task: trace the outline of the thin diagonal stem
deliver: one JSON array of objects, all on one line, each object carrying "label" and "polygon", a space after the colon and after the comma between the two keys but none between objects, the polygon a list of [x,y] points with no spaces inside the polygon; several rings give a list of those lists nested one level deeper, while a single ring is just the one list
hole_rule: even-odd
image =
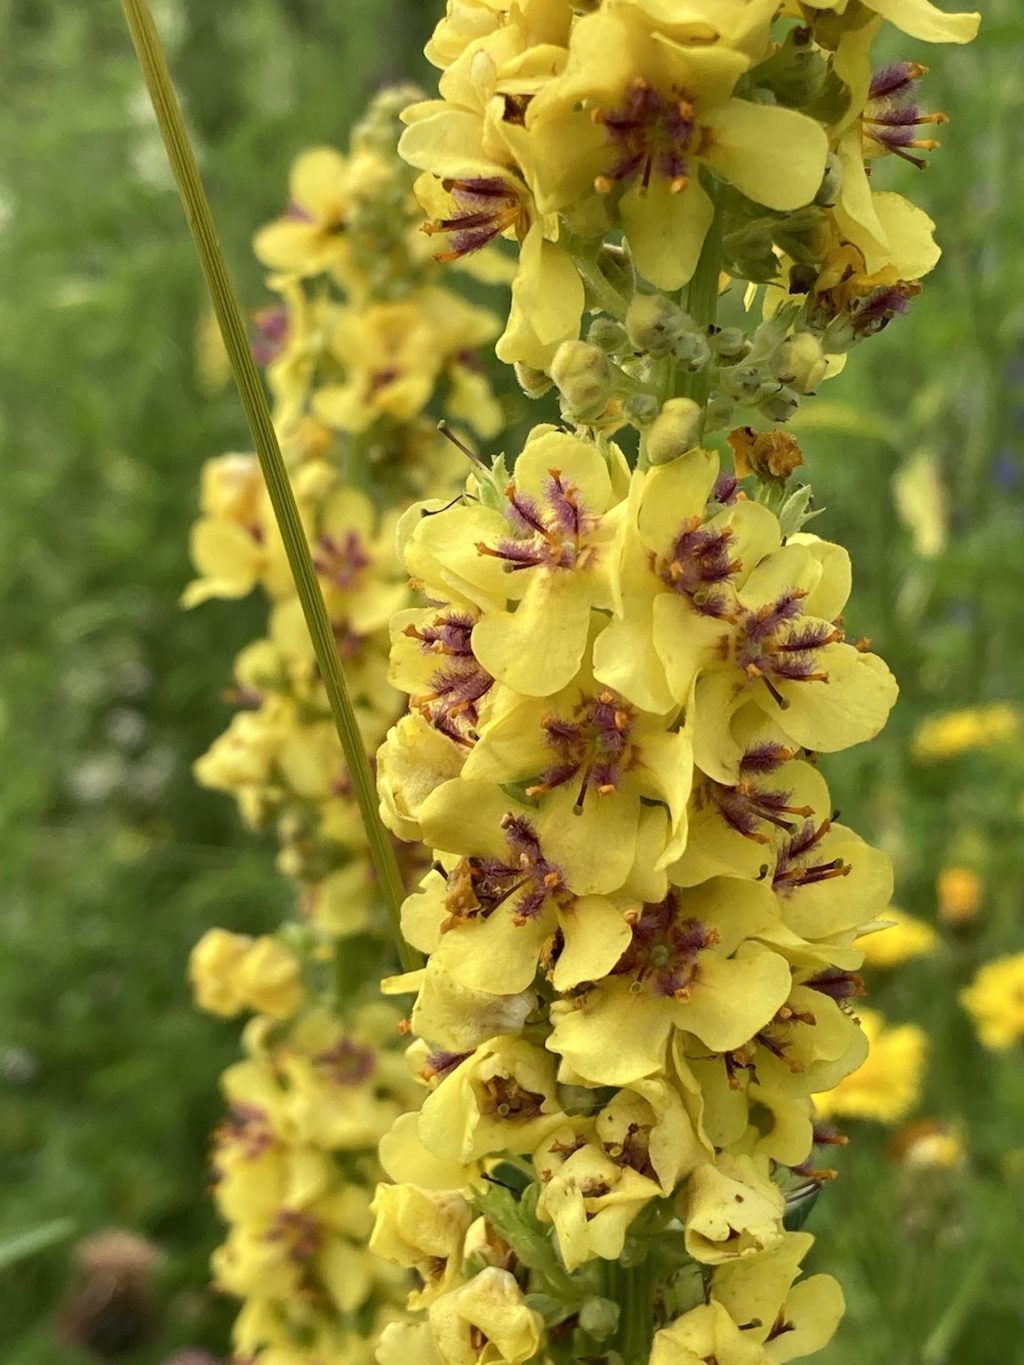
[{"label": "thin diagonal stem", "polygon": [[404,942],[400,929],[400,909],[403,898],[402,882],[391,840],[380,819],[375,784],[344,679],[331,626],[259,374],[252,359],[246,329],[216,231],[158,35],[145,0],[121,0],[199,258],[263,474],[350,773],[372,857],[403,967],[411,971],[420,965],[418,954]]}]

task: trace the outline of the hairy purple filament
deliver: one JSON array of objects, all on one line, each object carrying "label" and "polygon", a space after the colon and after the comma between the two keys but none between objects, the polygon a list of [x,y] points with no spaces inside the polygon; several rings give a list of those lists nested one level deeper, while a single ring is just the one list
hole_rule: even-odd
[{"label": "hairy purple filament", "polygon": [[518,191],[506,180],[498,176],[443,180],[443,187],[451,196],[457,211],[452,216],[423,224],[423,231],[430,235],[440,233],[449,235],[449,249],[436,255],[435,259],[441,262],[451,261],[481,249],[510,228],[519,225],[526,215]]},{"label": "hairy purple filament", "polygon": [[547,735],[547,742],[557,755],[556,760],[543,774],[540,782],[526,789],[532,797],[549,792],[579,777],[581,781],[576,806],[581,809],[588,790],[595,790],[601,795],[609,795],[616,790],[632,756],[629,738],[633,723],[631,708],[608,689],[596,696],[582,700],[576,708],[572,721],[556,716],[545,716],[542,723]]},{"label": "hairy purple filament", "polygon": [[615,157],[607,172],[596,179],[594,188],[600,193],[610,193],[618,184],[639,185],[643,191],[648,188],[654,175],[668,179],[672,193],[686,189],[691,173],[690,157],[698,132],[693,101],[683,93],[675,91],[666,96],[652,87],[642,77],[636,77],[626,90],[623,104],[615,110],[594,110],[594,120],[604,126]]},{"label": "hairy purple filament", "polygon": [[941,144],[934,139],[917,137],[917,130],[921,125],[946,123],[948,119],[944,113],[924,114],[913,100],[914,86],[928,69],[915,62],[897,62],[881,69],[872,80],[863,117],[863,128],[867,152],[892,152],[922,169],[925,164],[924,158],[912,154],[907,148],[925,152],[937,149]]},{"label": "hairy purple filament", "polygon": [[815,657],[816,651],[843,638],[841,630],[827,622],[809,619],[792,626],[801,615],[806,590],[793,588],[780,595],[776,600],[744,614],[740,621],[741,635],[735,662],[753,679],[762,679],[779,708],[786,709],[789,703],[778,690],[777,682],[829,681],[828,673],[821,670]]},{"label": "hairy purple filament", "polygon": [[358,586],[363,573],[372,563],[372,557],[365,548],[357,532],[351,530],[338,537],[325,532],[319,536],[313,558],[314,565],[319,575],[332,586],[346,592],[352,592]]},{"label": "hairy purple filament", "polygon": [[406,635],[419,640],[424,651],[444,657],[445,662],[431,678],[431,692],[411,698],[411,704],[437,729],[459,743],[472,744],[472,734],[479,721],[478,705],[489,692],[494,680],[478,663],[472,651],[471,636],[474,622],[467,614],[451,611],[436,617],[430,625],[421,628],[411,624],[404,629]]},{"label": "hairy purple filament", "polygon": [[633,977],[635,988],[647,987],[656,996],[686,1000],[698,975],[700,954],[718,942],[719,935],[700,921],[682,916],[676,894],[671,890],[662,902],[645,904],[632,920],[632,941],[612,970],[612,975]]},{"label": "hairy purple filament", "polygon": [[543,508],[535,499],[521,493],[513,480],[506,488],[507,505],[506,515],[517,535],[513,538],[502,539],[496,548],[480,543],[476,546],[478,553],[503,559],[511,572],[543,565],[548,568],[571,569],[584,563],[587,553],[586,538],[596,521],[581,505],[577,486],[562,476],[559,470],[551,469],[543,487]]},{"label": "hairy purple filament", "polygon": [[778,853],[773,879],[773,889],[782,895],[802,886],[812,885],[837,877],[850,875],[852,865],[839,859],[816,861],[821,855],[820,844],[831,828],[831,819],[825,819],[816,826],[811,820],[804,822],[796,833],[784,842]]},{"label": "hairy purple filament", "polygon": [[731,615],[730,596],[722,589],[740,569],[740,561],[730,556],[732,527],[713,528],[703,523],[698,516],[683,522],[671,549],[669,558],[657,570],[662,581],[675,592],[688,597],[696,609],[705,615],[721,619]]},{"label": "hairy purple filament", "polygon": [[442,927],[444,931],[471,919],[488,917],[507,902],[512,909],[514,922],[521,924],[540,915],[550,898],[560,903],[570,900],[561,870],[545,858],[536,830],[526,818],[509,812],[503,817],[502,825],[507,847],[507,857],[482,856],[463,859],[448,875],[445,904],[451,915]]}]

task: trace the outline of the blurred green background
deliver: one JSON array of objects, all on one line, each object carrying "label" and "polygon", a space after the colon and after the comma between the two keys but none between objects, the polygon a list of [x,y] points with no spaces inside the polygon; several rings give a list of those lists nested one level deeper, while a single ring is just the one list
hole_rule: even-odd
[{"label": "blurred green background", "polygon": [[[235,651],[258,631],[258,604],[215,603],[187,616],[177,606],[202,459],[246,442],[232,393],[205,393],[194,350],[204,303],[193,255],[115,0],[72,6],[53,0],[0,0],[0,298],[0,438],[2,489],[0,668],[0,1355],[5,1365],[75,1365],[90,1358],[62,1342],[59,1324],[75,1239],[114,1224],[147,1234],[164,1250],[162,1325],[153,1343],[122,1358],[150,1365],[187,1343],[222,1350],[231,1311],[205,1291],[205,1262],[218,1230],[203,1197],[206,1134],[217,1118],[216,1074],[234,1055],[237,1030],[194,1013],[183,977],[189,946],[210,923],[258,931],[275,923],[291,893],[272,871],[272,851],[239,827],[231,802],[195,789],[189,767],[230,716],[221,695]],[[1024,753],[1020,741],[937,764],[914,761],[909,742],[924,716],[985,700],[1019,700],[1024,646],[1024,256],[1020,249],[1024,18],[1014,0],[989,0],[983,37],[971,50],[898,51],[933,63],[923,96],[954,119],[927,173],[887,163],[876,183],[908,192],[936,218],[947,254],[909,315],[852,356],[847,372],[808,407],[801,431],[823,515],[813,528],[850,546],[858,575],[848,629],[870,636],[901,678],[903,697],[883,740],[828,763],[842,816],[895,856],[901,906],[934,921],[938,872],[964,866],[980,877],[981,913],[966,930],[943,930],[940,951],[873,983],[872,999],[891,1019],[919,1021],[930,1035],[929,1074],[915,1114],[959,1127],[968,1151],[962,1170],[914,1173],[892,1156],[891,1133],[873,1124],[848,1124],[853,1141],[813,1215],[818,1264],[844,1279],[851,1312],[821,1365],[1006,1365],[1021,1358],[1024,1329],[1024,1080],[1019,1056],[984,1053],[955,998],[980,961],[1020,948],[1024,866]],[[310,143],[342,143],[367,94],[384,80],[426,75],[419,52],[439,7],[423,0],[167,0],[155,6],[198,147],[220,229],[245,298],[261,302],[260,275],[247,246],[253,228],[282,207],[290,159]],[[30,1256],[17,1238],[35,1231],[40,1247]]]}]

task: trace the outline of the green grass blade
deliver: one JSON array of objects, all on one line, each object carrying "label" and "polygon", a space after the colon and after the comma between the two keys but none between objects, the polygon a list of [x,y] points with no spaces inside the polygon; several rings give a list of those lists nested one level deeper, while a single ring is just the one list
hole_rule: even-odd
[{"label": "green grass blade", "polygon": [[363,746],[336,649],[336,645],[259,374],[252,359],[246,328],[216,232],[208,203],[157,32],[145,0],[121,0],[200,261],[284,545],[347,762],[403,968],[410,971],[419,965],[419,955],[404,942],[399,926],[403,887],[390,838],[380,819],[373,773]]}]

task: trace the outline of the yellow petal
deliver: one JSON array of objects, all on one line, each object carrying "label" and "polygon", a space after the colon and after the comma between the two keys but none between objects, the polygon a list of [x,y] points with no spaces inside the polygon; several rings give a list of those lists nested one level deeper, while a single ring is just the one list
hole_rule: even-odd
[{"label": "yellow petal", "polygon": [[819,190],[824,174],[828,143],[825,131],[817,122],[798,112],[780,107],[731,99],[708,119],[713,143],[707,159],[713,167],[748,197],[770,208],[782,211],[795,209],[811,202]]}]

